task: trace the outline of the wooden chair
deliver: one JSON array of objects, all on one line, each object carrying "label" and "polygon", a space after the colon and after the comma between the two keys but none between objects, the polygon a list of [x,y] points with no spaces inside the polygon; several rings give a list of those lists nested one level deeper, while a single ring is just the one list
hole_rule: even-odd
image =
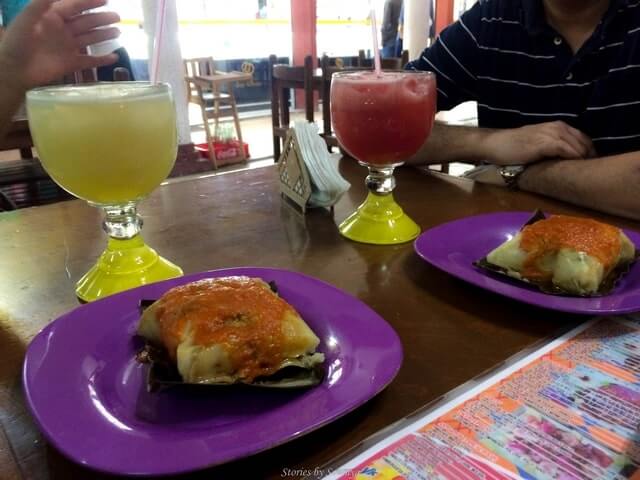
[{"label": "wooden chair", "polygon": [[321,58],[322,80],[322,95],[323,131],[321,135],[327,144],[329,151],[332,151],[332,147],[339,146],[337,139],[333,134],[331,116],[330,103],[331,83],[332,75],[338,72],[347,71],[370,70],[372,67],[345,67],[332,61],[326,54]]},{"label": "wooden chair", "polygon": [[[386,58],[381,58],[381,65],[382,69],[387,70],[402,70],[409,61],[409,54],[408,50],[403,50],[401,56],[402,57]],[[359,50],[358,55],[357,67],[366,67],[373,68],[374,64],[374,60],[371,58],[367,58],[364,50]]]},{"label": "wooden chair", "polygon": [[272,126],[274,162],[278,162],[281,152],[281,146],[288,132],[290,121],[290,89],[303,89],[305,93],[305,117],[310,122],[314,122],[314,92],[321,90],[321,79],[314,77],[313,58],[307,55],[304,60],[304,66],[293,66],[278,64],[275,55],[270,55],[271,86],[272,91],[271,100]]},{"label": "wooden chair", "polygon": [[[222,72],[216,70],[213,58],[208,57],[204,58],[184,59],[185,75],[185,80],[187,84],[188,102],[198,105],[201,111],[210,157],[214,168],[218,168],[215,156],[214,141],[217,137],[220,121],[226,117],[230,117],[234,124],[237,139],[240,145],[239,152],[241,161],[246,161],[242,135],[236,100],[233,91],[233,87],[236,82],[250,82],[253,78],[252,73],[238,72]],[[214,119],[214,129],[212,135],[209,120]]]}]

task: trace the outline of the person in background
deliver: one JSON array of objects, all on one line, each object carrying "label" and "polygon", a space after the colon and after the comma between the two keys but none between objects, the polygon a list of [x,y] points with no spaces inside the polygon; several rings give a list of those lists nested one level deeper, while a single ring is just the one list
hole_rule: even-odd
[{"label": "person in background", "polygon": [[[118,68],[125,68],[129,73],[129,80],[134,81],[133,69],[131,63],[127,50],[121,45],[118,39],[111,39],[88,47],[89,53],[94,56],[102,56],[113,53],[118,56],[118,60],[112,64],[97,68],[97,77],[98,81],[114,81],[114,71]],[[108,11],[108,3],[102,7],[94,10],[94,12],[104,11]]]},{"label": "person in background", "polygon": [[82,48],[115,38],[119,35],[118,29],[104,26],[119,22],[119,16],[112,12],[84,13],[88,10],[100,7],[105,4],[105,0],[33,0],[16,18],[3,34],[0,40],[0,138],[4,135],[16,110],[24,100],[25,92],[31,88],[52,82],[71,72],[109,65],[117,60],[117,55],[91,56],[79,53]]},{"label": "person in background", "polygon": [[448,110],[465,101],[477,101],[479,128],[436,124],[430,138],[410,163],[487,162],[492,165],[474,170],[473,179],[537,193],[620,216],[640,219],[640,125],[634,119],[640,118],[640,3],[636,0],[486,0],[477,3],[456,22],[443,31],[434,44],[408,65],[409,69],[434,71],[437,77],[437,110]]},{"label": "person in background", "polygon": [[401,8],[398,23],[398,27],[396,40],[395,51],[395,57],[401,57],[403,49],[404,27],[404,2]]},{"label": "person in background", "polygon": [[398,27],[400,15],[400,11],[402,7],[403,1],[401,0],[386,0],[384,6],[384,10],[381,28],[382,40],[382,49],[381,54],[383,58],[395,57],[396,49],[396,41],[398,33]]}]

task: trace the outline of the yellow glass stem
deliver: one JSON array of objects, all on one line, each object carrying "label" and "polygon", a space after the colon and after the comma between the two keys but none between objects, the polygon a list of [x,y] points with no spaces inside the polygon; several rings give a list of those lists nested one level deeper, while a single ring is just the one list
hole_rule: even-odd
[{"label": "yellow glass stem", "polygon": [[387,245],[404,243],[414,240],[420,233],[420,228],[402,209],[395,201],[391,193],[381,195],[369,192],[365,201],[356,211],[340,224],[339,229],[342,235],[354,241],[372,244]]},{"label": "yellow glass stem", "polygon": [[158,255],[155,250],[146,245],[139,234],[129,239],[123,239],[109,238],[107,247],[94,266],[79,280],[76,286],[76,295],[83,302],[89,302],[129,289],[163,280],[182,276],[183,272],[180,268]]}]

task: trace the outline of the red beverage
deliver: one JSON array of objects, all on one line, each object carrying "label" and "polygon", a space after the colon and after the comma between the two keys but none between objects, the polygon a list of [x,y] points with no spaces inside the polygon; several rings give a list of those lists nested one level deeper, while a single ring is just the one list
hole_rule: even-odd
[{"label": "red beverage", "polygon": [[335,133],[341,145],[351,156],[364,163],[376,165],[398,164],[415,154],[427,139],[432,129],[436,106],[436,76],[428,72],[383,72],[380,76],[374,72],[353,72],[334,74],[331,89],[331,112]]}]

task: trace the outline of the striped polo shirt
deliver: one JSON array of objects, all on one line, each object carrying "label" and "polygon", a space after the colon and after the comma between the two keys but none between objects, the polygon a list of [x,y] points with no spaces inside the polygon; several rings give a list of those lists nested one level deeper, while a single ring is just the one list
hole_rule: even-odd
[{"label": "striped polo shirt", "polygon": [[438,110],[448,110],[465,101],[478,101],[478,123],[482,128],[513,128],[531,124],[561,120],[581,130],[592,139],[600,156],[640,150],[640,0],[612,0],[609,8],[592,35],[575,55],[566,42],[546,21],[542,0],[481,0],[455,23],[444,30],[434,44],[423,52],[420,58],[408,64],[407,68],[436,72],[438,84]]}]

